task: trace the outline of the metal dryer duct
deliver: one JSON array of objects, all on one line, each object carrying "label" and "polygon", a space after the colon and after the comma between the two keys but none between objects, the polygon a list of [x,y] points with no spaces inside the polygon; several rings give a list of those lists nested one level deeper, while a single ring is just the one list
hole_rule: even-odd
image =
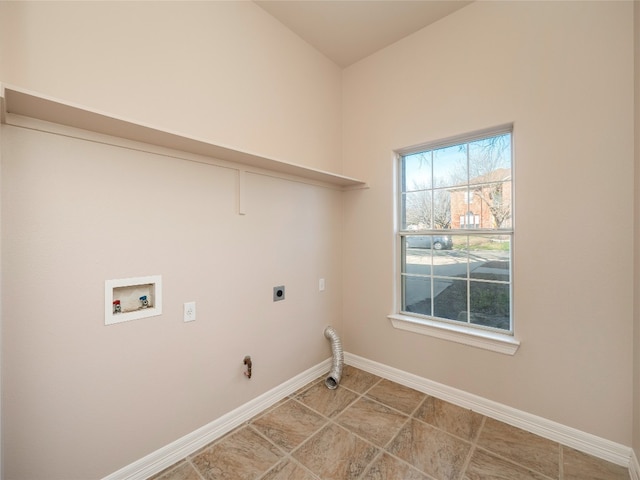
[{"label": "metal dryer duct", "polygon": [[331,341],[332,357],[332,367],[325,381],[325,385],[330,389],[336,389],[341,379],[343,363],[343,350],[340,338],[334,328],[329,326],[324,329],[324,336]]}]

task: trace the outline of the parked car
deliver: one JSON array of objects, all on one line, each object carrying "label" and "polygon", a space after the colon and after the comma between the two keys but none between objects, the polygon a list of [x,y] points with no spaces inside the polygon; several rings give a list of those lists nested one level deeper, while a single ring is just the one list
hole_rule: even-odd
[{"label": "parked car", "polygon": [[419,248],[434,249],[438,250],[445,249],[445,250],[452,249],[453,245],[453,241],[451,236],[441,235],[423,235],[418,236],[406,236],[406,244],[407,248]]}]

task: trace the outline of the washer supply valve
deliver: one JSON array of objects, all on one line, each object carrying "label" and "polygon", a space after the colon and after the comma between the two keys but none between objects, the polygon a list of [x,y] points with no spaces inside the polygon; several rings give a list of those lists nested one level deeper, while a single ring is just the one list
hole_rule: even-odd
[{"label": "washer supply valve", "polygon": [[139,298],[139,299],[141,303],[141,308],[148,308],[149,306],[149,301],[147,296],[145,295],[144,295]]}]

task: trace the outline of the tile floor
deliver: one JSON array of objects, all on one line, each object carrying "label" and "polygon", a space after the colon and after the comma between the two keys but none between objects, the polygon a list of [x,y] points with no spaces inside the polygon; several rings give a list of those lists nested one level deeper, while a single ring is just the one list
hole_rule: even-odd
[{"label": "tile floor", "polygon": [[627,469],[585,454],[352,367],[345,364],[340,385],[336,390],[326,389],[323,376],[216,441],[152,478],[156,480],[392,480],[621,480],[630,480]]}]

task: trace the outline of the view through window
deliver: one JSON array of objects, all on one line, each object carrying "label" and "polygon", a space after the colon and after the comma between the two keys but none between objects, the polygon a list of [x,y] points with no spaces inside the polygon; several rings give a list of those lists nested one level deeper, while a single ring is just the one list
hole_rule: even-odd
[{"label": "view through window", "polygon": [[512,255],[513,217],[512,132],[510,127],[498,129],[479,135],[461,137],[455,141],[426,147],[418,151],[404,152],[399,156],[399,234],[401,245],[400,279],[401,297],[400,313],[449,322],[512,333]]}]

